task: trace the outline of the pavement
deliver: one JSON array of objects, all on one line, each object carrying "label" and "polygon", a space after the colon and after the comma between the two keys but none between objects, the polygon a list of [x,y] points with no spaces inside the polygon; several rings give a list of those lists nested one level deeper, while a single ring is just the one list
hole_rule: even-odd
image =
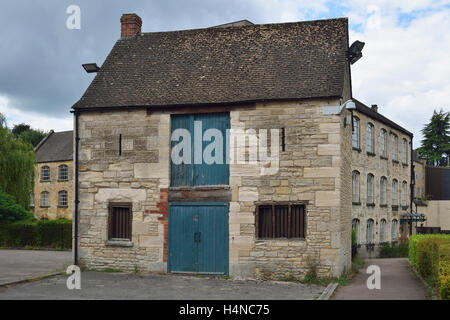
[{"label": "pavement", "polygon": [[59,271],[63,271],[68,265],[72,264],[72,253],[69,251],[57,251],[35,250],[18,250],[0,249],[0,284],[32,278],[43,276]]},{"label": "pavement", "polygon": [[[426,289],[421,280],[418,279],[409,268],[408,263],[408,259],[404,258],[392,258],[388,259],[366,259],[363,267],[352,282],[346,286],[338,288],[332,297],[333,300],[426,300]],[[381,275],[381,288],[369,290],[367,286],[367,279],[372,275],[366,273],[366,268],[371,265],[376,265],[380,267]]]},{"label": "pavement", "polygon": [[178,300],[182,299],[193,300],[261,300],[269,299],[280,300],[313,300],[320,296],[325,288],[321,286],[309,285],[287,282],[225,279],[220,278],[178,275],[169,274],[165,275],[139,275],[122,273],[100,272],[87,271],[81,273],[81,290],[69,290],[66,285],[67,277],[62,275],[37,281],[18,284],[13,286],[0,288],[0,300],[25,300],[29,299],[46,300],[57,300],[64,299],[71,300],[80,299],[99,300],[103,299],[122,300],[142,299],[149,300]]}]

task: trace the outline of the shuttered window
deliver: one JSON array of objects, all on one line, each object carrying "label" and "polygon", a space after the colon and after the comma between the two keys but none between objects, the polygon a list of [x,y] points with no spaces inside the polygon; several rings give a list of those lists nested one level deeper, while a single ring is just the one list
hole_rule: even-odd
[{"label": "shuttered window", "polygon": [[257,237],[261,239],[268,238],[305,238],[306,234],[306,210],[304,204],[294,204],[278,205],[272,204],[274,205],[260,205],[257,209]]},{"label": "shuttered window", "polygon": [[109,240],[113,240],[117,239],[124,240],[124,239],[131,240],[132,238],[132,215],[131,204],[110,204],[109,223]]}]

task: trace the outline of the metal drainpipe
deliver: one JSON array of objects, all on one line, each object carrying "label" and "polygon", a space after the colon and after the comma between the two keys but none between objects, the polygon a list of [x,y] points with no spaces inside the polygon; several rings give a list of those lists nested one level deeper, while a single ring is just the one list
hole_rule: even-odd
[{"label": "metal drainpipe", "polygon": [[74,190],[75,194],[74,213],[74,264],[78,266],[78,206],[79,202],[78,183],[78,164],[79,142],[79,130],[78,132],[79,124],[79,113],[76,111],[74,111],[75,121],[75,183]]},{"label": "metal drainpipe", "polygon": [[[410,190],[410,210],[412,214],[413,210],[412,212],[413,207],[413,201],[415,185],[416,184],[415,177],[415,173],[413,161],[413,137],[411,137],[410,150],[410,163],[411,169],[410,185],[411,183]],[[414,185],[413,183],[414,180]]]}]

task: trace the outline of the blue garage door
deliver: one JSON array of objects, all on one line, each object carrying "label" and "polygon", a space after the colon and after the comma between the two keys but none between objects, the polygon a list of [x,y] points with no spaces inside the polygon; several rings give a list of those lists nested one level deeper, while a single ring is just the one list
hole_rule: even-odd
[{"label": "blue garage door", "polygon": [[228,203],[220,202],[204,202],[200,203],[169,203],[169,231],[168,272],[187,272],[211,274],[228,274]]}]

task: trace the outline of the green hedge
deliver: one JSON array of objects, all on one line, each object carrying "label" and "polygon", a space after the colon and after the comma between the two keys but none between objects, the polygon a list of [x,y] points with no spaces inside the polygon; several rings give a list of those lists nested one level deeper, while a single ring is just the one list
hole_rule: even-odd
[{"label": "green hedge", "polygon": [[36,247],[62,249],[70,249],[72,246],[72,224],[71,220],[62,220],[43,220],[31,222],[20,222],[9,224],[0,225],[0,247],[7,247],[22,248],[25,247]]},{"label": "green hedge", "polygon": [[387,243],[383,243],[380,245],[379,252],[379,258],[403,258],[408,257],[408,244],[403,243],[395,244]]},{"label": "green hedge", "polygon": [[410,261],[417,269],[423,278],[430,282],[435,287],[439,290],[441,299],[450,300],[450,235],[438,234],[428,234],[426,235],[414,235],[410,238],[409,247],[409,257]]},{"label": "green hedge", "polygon": [[417,234],[411,236],[409,242],[409,259],[411,263],[414,267],[418,269],[417,252],[417,246],[419,241],[425,239],[441,239],[438,241],[450,241],[450,235],[446,234]]}]

